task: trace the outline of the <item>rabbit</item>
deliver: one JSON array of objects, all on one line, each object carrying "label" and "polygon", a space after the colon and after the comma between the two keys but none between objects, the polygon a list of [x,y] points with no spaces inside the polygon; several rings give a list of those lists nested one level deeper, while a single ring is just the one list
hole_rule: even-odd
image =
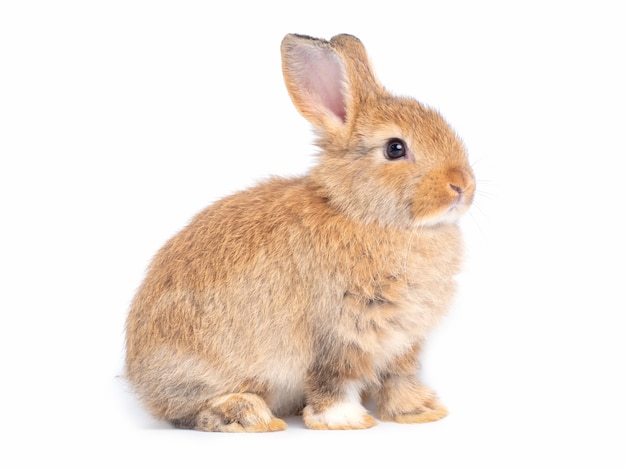
[{"label": "rabbit", "polygon": [[[282,69],[286,87],[297,110],[314,126],[320,151],[317,163],[303,177],[272,177],[251,188],[223,198],[202,211],[156,253],[131,304],[127,317],[125,374],[138,398],[150,413],[178,428],[227,432],[259,432],[285,430],[287,416],[300,415],[309,429],[366,429],[381,421],[416,423],[437,421],[448,414],[446,408],[418,377],[419,357],[426,337],[450,305],[464,254],[458,221],[472,203],[476,183],[463,143],[438,112],[412,99],[392,95],[377,80],[362,42],[344,33],[327,40],[288,33],[281,42]],[[362,403],[366,395],[375,405],[370,413]]]}]

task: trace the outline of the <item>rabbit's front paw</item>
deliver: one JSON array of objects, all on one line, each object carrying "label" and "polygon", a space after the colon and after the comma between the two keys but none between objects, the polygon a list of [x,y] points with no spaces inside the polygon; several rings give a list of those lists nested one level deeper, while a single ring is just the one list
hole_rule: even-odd
[{"label": "rabbit's front paw", "polygon": [[376,425],[376,421],[360,404],[352,402],[340,402],[329,406],[321,412],[315,412],[312,406],[305,407],[303,414],[304,421],[306,426],[311,429],[322,430],[335,430],[364,429],[372,427]]}]

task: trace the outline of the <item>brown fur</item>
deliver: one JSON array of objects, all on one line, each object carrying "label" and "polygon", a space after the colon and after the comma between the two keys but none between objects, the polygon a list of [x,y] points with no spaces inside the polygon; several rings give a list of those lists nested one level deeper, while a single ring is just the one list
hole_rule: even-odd
[{"label": "brown fur", "polygon": [[[367,391],[377,398],[380,418],[402,422],[425,422],[443,417],[446,412],[433,393],[416,380],[417,355],[426,334],[449,305],[461,259],[461,242],[456,220],[469,208],[474,190],[474,179],[462,144],[440,115],[411,99],[392,97],[376,80],[361,42],[349,35],[335,36],[330,42],[303,36],[287,35],[282,43],[283,67],[287,88],[298,110],[313,123],[319,136],[320,162],[307,176],[289,179],[275,178],[226,198],[205,209],[156,254],[128,314],[126,374],[143,403],[156,417],[169,420],[180,427],[211,431],[271,431],[286,428],[283,421],[274,417],[301,411],[309,428],[369,428],[376,422],[360,408],[357,396]],[[387,161],[383,149],[388,138],[403,138],[410,152],[403,161]]]}]

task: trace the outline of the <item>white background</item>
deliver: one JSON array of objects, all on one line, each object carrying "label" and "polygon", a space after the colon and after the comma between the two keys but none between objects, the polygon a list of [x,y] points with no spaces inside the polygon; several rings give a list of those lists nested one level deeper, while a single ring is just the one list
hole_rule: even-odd
[{"label": "white background", "polygon": [[[245,467],[262,466],[383,467],[625,467],[625,257],[624,200],[626,41],[623,7],[616,1],[436,1],[241,1],[201,2],[174,1],[30,2],[25,0],[0,3],[0,339],[1,467],[42,467],[58,463],[65,467]],[[367,431],[321,432],[305,430],[299,418],[290,418],[287,432],[257,435],[206,434],[172,429],[146,415],[121,381],[125,313],[153,253],[198,211],[215,200],[273,174],[301,174],[314,162],[309,125],[294,109],[283,86],[278,43],[288,31],[328,38],[339,31],[355,34],[366,44],[381,81],[392,91],[413,96],[439,109],[467,143],[478,180],[477,202],[463,223],[469,253],[456,304],[429,342],[422,375],[448,406],[451,414],[440,422],[418,426],[385,423]]]}]

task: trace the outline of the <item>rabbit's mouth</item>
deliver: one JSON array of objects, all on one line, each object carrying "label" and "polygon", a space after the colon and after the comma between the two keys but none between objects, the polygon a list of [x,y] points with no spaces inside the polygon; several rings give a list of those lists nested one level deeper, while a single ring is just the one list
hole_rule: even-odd
[{"label": "rabbit's mouth", "polygon": [[462,189],[457,186],[450,184],[452,190],[456,192],[455,200],[451,203],[443,213],[444,218],[452,218],[456,221],[469,210],[472,202],[474,190],[473,184],[466,189]]},{"label": "rabbit's mouth", "polygon": [[464,195],[459,195],[458,199],[451,204],[443,215],[455,216],[453,217],[459,218],[466,213],[469,208],[470,204],[466,202]]},{"label": "rabbit's mouth", "polygon": [[458,187],[450,184],[451,188],[457,193],[456,198],[448,208],[447,211],[460,211],[460,215],[464,214],[469,208],[472,202],[474,190],[473,184],[468,188],[464,190]]},{"label": "rabbit's mouth", "polygon": [[473,189],[461,192],[448,204],[443,206],[437,211],[429,216],[422,217],[418,217],[415,225],[424,227],[440,225],[441,224],[454,224],[468,211],[471,205],[473,197]]}]

